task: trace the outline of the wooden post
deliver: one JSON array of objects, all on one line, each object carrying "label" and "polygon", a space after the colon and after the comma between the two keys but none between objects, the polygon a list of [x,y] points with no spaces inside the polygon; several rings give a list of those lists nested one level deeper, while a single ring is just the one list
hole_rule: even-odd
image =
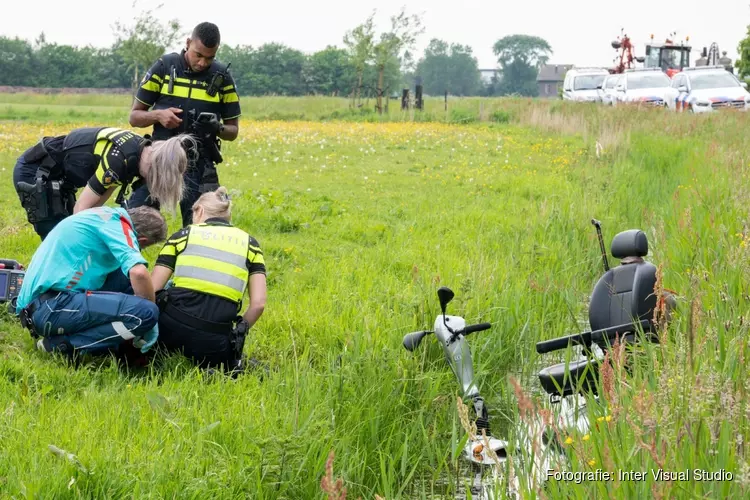
[{"label": "wooden post", "polygon": [[422,94],[423,92],[422,77],[418,75],[415,78],[415,106],[419,111],[423,110],[423,101]]},{"label": "wooden post", "polygon": [[448,91],[446,88],[445,93],[445,110],[447,113],[448,107]]},{"label": "wooden post", "polygon": [[404,88],[406,89],[402,89],[401,110],[408,110],[409,106],[409,88]]}]

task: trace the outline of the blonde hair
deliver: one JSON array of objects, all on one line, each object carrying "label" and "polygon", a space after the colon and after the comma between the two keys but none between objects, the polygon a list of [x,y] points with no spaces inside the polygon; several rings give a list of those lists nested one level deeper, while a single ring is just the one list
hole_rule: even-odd
[{"label": "blonde hair", "polygon": [[188,168],[189,160],[186,149],[190,147],[197,147],[194,138],[187,134],[181,134],[165,140],[152,142],[151,147],[150,167],[146,173],[145,178],[151,197],[167,208],[172,213],[176,212],[177,206],[182,199],[185,191],[184,174]]},{"label": "blonde hair", "polygon": [[201,207],[203,208],[207,219],[215,217],[224,219],[228,221],[231,217],[231,202],[227,190],[224,186],[220,186],[217,190],[203,193],[194,204],[192,208],[194,211]]}]

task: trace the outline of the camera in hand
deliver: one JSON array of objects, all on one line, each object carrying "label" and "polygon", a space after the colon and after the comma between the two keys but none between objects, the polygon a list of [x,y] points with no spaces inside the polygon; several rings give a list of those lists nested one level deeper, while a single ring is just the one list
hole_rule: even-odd
[{"label": "camera in hand", "polygon": [[218,135],[223,128],[223,124],[219,120],[216,114],[208,112],[201,112],[196,118],[196,112],[194,108],[187,112],[190,119],[190,133],[195,136],[199,143],[202,150],[206,153],[213,163],[218,164],[224,162],[220,152],[220,148],[221,142]]}]

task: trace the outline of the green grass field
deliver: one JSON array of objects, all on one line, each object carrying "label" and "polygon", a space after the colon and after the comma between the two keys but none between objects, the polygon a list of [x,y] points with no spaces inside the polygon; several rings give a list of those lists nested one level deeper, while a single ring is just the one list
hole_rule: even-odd
[{"label": "green grass field", "polygon": [[[407,332],[431,327],[439,309],[435,291],[443,284],[457,292],[449,311],[471,322],[492,322],[492,329],[469,337],[481,390],[488,400],[495,434],[512,439],[519,397],[542,401],[535,373],[555,356],[541,361],[533,348],[536,341],[576,332],[587,318],[587,299],[602,267],[592,216],[602,221],[606,246],[617,232],[638,227],[649,235],[650,260],[661,267],[664,286],[679,292],[680,307],[661,345],[645,345],[631,374],[615,370],[615,387],[605,392],[609,410],[592,409],[595,428],[588,436],[571,435],[568,446],[574,470],[647,471],[644,482],[558,482],[529,492],[529,497],[586,498],[659,498],[748,497],[750,487],[747,365],[750,217],[748,116],[734,113],[699,116],[635,109],[607,109],[552,101],[455,99],[445,113],[442,100],[429,101],[424,116],[391,108],[388,117],[348,111],[347,101],[328,98],[245,99],[239,140],[226,144],[218,175],[234,196],[234,223],[257,238],[265,252],[269,283],[268,307],[246,342],[246,352],[272,366],[266,377],[248,374],[237,380],[203,374],[178,357],[159,357],[148,371],[126,373],[108,359],[74,369],[34,348],[29,334],[6,316],[0,318],[0,493],[6,498],[326,498],[321,485],[330,451],[334,451],[333,476],[342,479],[349,498],[426,498],[462,490],[458,456],[465,433],[457,414],[455,381],[436,342],[429,336],[417,352],[408,354],[400,343]],[[79,125],[127,126],[128,96],[0,96],[0,256],[28,263],[38,242],[18,202],[11,180],[16,157],[43,135],[62,134]],[[653,481],[650,470],[700,470],[732,472],[733,481]],[[50,445],[75,455],[77,463],[51,452]],[[524,395],[516,395],[510,378],[521,380]],[[144,252],[152,263],[159,248]],[[170,216],[170,230],[178,229],[177,217]]]}]

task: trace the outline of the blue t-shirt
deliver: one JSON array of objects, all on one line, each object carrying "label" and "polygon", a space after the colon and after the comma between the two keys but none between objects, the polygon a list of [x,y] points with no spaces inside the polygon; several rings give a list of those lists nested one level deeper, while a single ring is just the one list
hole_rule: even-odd
[{"label": "blue t-shirt", "polygon": [[109,274],[119,269],[128,277],[130,268],[138,264],[148,264],[141,254],[136,234],[131,220],[125,209],[110,207],[98,207],[85,210],[64,219],[51,231],[35,252],[27,269],[17,302],[17,312],[28,306],[35,298],[47,291],[83,291],[100,289]]}]

